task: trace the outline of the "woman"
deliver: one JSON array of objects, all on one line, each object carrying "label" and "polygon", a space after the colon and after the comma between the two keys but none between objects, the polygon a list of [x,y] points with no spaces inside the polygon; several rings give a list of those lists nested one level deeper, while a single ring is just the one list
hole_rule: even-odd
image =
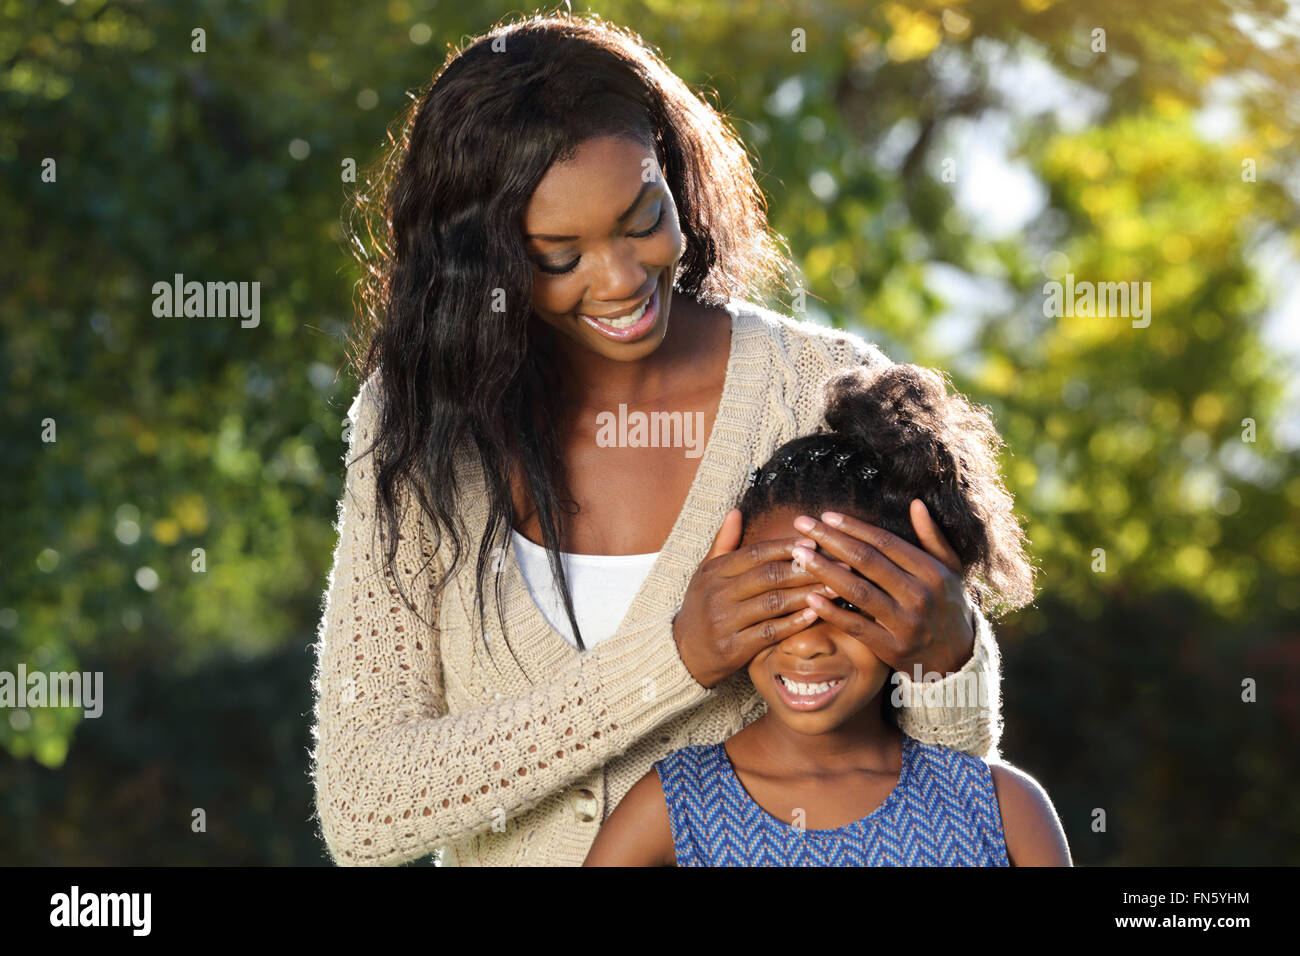
[{"label": "woman", "polygon": [[[581,865],[601,823],[654,761],[683,746],[722,741],[766,712],[745,671],[755,654],[817,620],[817,591],[856,605],[852,634],[898,671],[946,674],[938,689],[982,684],[987,700],[904,693],[903,727],[919,740],[996,756],[998,655],[988,626],[963,598],[958,562],[918,501],[911,514],[927,554],[876,528],[850,535],[805,515],[787,536],[738,550],[742,526],[734,505],[752,466],[820,420],[820,386],[837,367],[889,361],[860,337],[783,317],[744,300],[771,287],[788,263],[770,232],[747,152],[722,120],[633,35],[590,16],[551,15],[500,26],[453,55],[408,114],[380,177],[386,203],[380,263],[366,263],[369,313],[356,355],[362,386],[350,410],[350,450],[334,565],[318,640],[313,768],[322,836],[340,865],[394,864],[437,852],[444,865]],[[797,543],[820,552],[806,568],[790,560]]]}]

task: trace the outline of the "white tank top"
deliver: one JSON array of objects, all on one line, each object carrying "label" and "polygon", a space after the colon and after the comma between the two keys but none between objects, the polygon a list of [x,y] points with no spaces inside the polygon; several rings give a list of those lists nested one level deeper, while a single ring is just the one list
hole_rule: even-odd
[{"label": "white tank top", "polygon": [[[559,552],[574,605],[574,610],[586,650],[614,634],[660,553],[628,555],[588,555]],[[557,586],[552,576],[545,548],[531,541],[512,528],[512,539],[519,564],[530,595],[549,624],[577,649],[577,644]]]}]

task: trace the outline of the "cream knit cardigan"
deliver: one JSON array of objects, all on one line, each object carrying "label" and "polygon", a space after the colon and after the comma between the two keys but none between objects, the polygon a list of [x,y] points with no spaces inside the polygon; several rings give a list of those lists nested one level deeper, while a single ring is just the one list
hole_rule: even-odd
[{"label": "cream knit cardigan", "polygon": [[[391,865],[433,854],[442,865],[580,865],[604,819],[652,763],[680,746],[720,743],[767,710],[743,668],[712,689],[697,684],[677,654],[670,623],[727,510],[736,505],[751,466],[762,464],[779,445],[821,424],[823,381],[840,366],[889,362],[877,348],[854,334],[784,316],[740,300],[731,300],[732,340],[721,403],[689,494],[667,540],[615,635],[581,653],[550,628],[527,590],[512,550],[500,552],[504,614],[513,657],[499,633],[491,580],[484,596],[489,648],[473,630],[473,561],[462,565],[435,608],[428,575],[445,573],[450,535],[434,555],[431,530],[417,505],[407,507],[396,559],[406,595],[424,594],[422,614],[438,626],[432,631],[407,609],[382,563],[383,544],[376,536],[374,471],[370,454],[348,466],[336,527],[339,537],[317,638],[312,766],[320,831],[336,864]],[[916,738],[995,759],[1000,735],[998,649],[987,623],[980,617],[973,659],[942,683],[979,680],[988,688],[989,707],[916,706],[899,711],[902,728]],[[461,449],[462,516],[476,556],[487,513],[482,471],[474,457]],[[353,426],[348,461],[372,444],[376,427],[378,394],[373,375],[362,387],[348,413]]]}]

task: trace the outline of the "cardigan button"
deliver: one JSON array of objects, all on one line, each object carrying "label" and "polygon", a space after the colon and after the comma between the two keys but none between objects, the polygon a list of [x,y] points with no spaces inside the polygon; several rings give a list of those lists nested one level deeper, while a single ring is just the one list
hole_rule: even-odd
[{"label": "cardigan button", "polygon": [[599,807],[594,793],[589,789],[583,788],[576,791],[571,798],[576,819],[582,822],[590,822],[596,819]]}]

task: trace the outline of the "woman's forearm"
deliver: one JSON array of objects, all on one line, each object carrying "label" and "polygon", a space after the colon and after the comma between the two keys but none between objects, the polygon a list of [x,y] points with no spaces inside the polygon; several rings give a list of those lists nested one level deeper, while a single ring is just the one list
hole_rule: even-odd
[{"label": "woman's forearm", "polygon": [[[434,663],[429,654],[396,659],[366,683],[360,699],[339,698],[356,672],[347,658],[356,644],[345,639],[340,653],[331,653],[327,636],[319,687],[316,782],[322,832],[336,862],[352,865],[392,864],[429,854],[443,844],[498,827],[618,755],[656,724],[704,700],[709,694],[680,664],[668,631],[658,637],[630,633],[601,643],[546,683],[533,687],[526,694],[450,715],[438,707],[429,692],[417,692]],[[419,642],[434,647],[433,637]]]}]

